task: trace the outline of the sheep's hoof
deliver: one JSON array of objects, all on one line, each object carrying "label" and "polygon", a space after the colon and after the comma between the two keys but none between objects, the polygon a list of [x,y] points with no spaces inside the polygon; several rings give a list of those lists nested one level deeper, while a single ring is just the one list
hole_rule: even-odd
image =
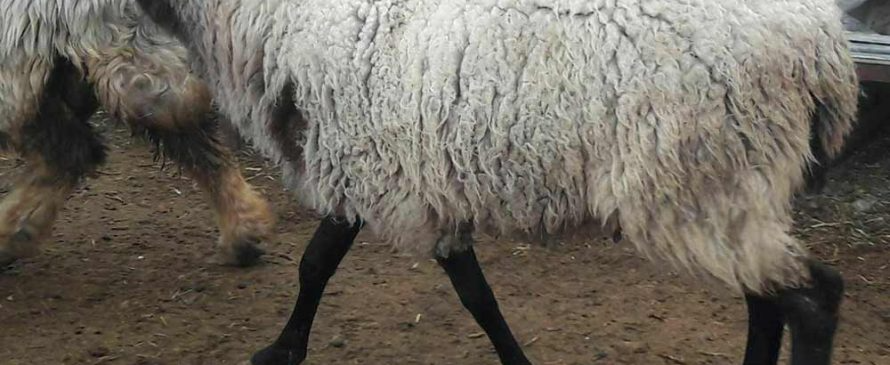
[{"label": "sheep's hoof", "polygon": [[254,266],[261,261],[261,257],[265,254],[264,250],[258,247],[259,241],[260,240],[253,238],[239,242],[236,246],[236,260],[237,266],[244,267]]},{"label": "sheep's hoof", "polygon": [[1,251],[0,252],[0,272],[4,271],[10,267],[17,259],[18,258],[8,254],[7,254]]},{"label": "sheep's hoof", "polygon": [[25,257],[32,256],[36,253],[34,246],[34,235],[26,229],[22,228],[11,235],[6,241],[6,245],[0,248],[0,271],[2,271],[19,259]]},{"label": "sheep's hoof", "polygon": [[302,363],[306,356],[306,354],[281,348],[274,345],[272,345],[257,352],[251,357],[251,365],[298,365]]},{"label": "sheep's hoof", "polygon": [[259,247],[260,239],[253,237],[248,237],[246,238],[238,239],[226,250],[222,254],[222,263],[227,266],[246,267],[254,266],[260,263],[265,251]]}]

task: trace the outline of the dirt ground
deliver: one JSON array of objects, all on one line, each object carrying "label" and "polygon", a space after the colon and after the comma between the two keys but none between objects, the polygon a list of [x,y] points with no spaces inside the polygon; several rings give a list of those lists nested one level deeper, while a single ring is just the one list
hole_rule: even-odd
[{"label": "dirt ground", "polygon": [[[274,204],[280,220],[276,238],[268,243],[267,264],[249,269],[219,267],[211,261],[217,231],[208,205],[191,180],[176,175],[176,169],[159,170],[145,144],[131,139],[125,128],[102,124],[111,147],[111,161],[71,197],[42,253],[0,273],[0,364],[239,364],[274,339],[287,317],[297,290],[297,261],[317,221],[312,215],[298,210],[279,185],[275,170],[243,151],[244,172]],[[574,242],[545,247],[512,242],[479,242],[480,258],[507,318],[535,364],[740,364],[746,326],[743,300],[716,286],[704,287],[668,269],[643,261],[628,245],[605,242]],[[331,282],[316,321],[307,364],[494,364],[498,361],[488,341],[461,306],[446,277],[433,262],[398,255],[364,234]],[[818,255],[842,271],[848,282],[835,358],[837,364],[890,364],[890,161],[890,133],[884,133],[833,171],[825,192],[798,200],[797,231]],[[9,155],[1,161],[2,185],[7,189],[17,162]]]}]

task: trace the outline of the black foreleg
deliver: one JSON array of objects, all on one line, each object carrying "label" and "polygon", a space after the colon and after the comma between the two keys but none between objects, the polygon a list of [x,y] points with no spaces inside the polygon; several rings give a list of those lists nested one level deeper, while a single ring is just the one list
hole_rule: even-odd
[{"label": "black foreleg", "polygon": [[777,365],[784,327],[784,316],[781,308],[775,299],[752,295],[746,295],[746,299],[748,311],[748,338],[743,365]]},{"label": "black foreleg", "polygon": [[300,288],[298,298],[290,318],[276,341],[270,346],[254,354],[251,360],[254,365],[299,365],[306,357],[311,327],[325,287],[329,279],[335,272],[339,264],[350,248],[361,227],[361,222],[352,225],[345,221],[327,217],[320,223],[304,253],[299,267],[300,279]]}]

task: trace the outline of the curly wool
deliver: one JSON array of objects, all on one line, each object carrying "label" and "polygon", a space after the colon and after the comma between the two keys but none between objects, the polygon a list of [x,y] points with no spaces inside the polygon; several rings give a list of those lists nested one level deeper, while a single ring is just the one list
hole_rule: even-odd
[{"label": "curly wool", "polygon": [[[458,228],[466,221],[481,233],[553,235],[568,233],[615,217],[625,236],[642,252],[696,272],[706,272],[736,289],[762,293],[773,285],[793,285],[807,279],[802,263],[806,250],[790,233],[790,197],[802,183],[803,171],[811,158],[809,141],[813,119],[822,147],[832,154],[840,148],[856,113],[857,82],[840,23],[841,13],[832,0],[471,0],[322,0],[247,2],[209,0],[199,5],[174,2],[189,31],[190,45],[229,118],[269,156],[284,160],[289,183],[302,202],[323,213],[363,218],[380,236],[401,248],[428,252],[452,250]],[[286,138],[303,149],[298,159],[288,159],[270,122],[279,101],[292,99],[307,122],[305,129]]]},{"label": "curly wool", "polygon": [[[170,88],[194,89],[194,94],[201,94],[203,85],[188,74],[186,51],[180,43],[144,16],[133,0],[6,0],[0,10],[0,131],[17,138],[22,124],[34,116],[49,75],[58,57],[68,58],[76,67],[89,69],[88,76],[105,108],[119,119],[132,119],[155,113],[165,114],[153,118],[161,120],[177,111],[173,106],[177,101],[163,101],[163,95]],[[142,100],[138,103],[127,103],[127,99]],[[204,110],[194,104],[189,107]],[[153,74],[148,74],[143,70],[151,70]]]}]

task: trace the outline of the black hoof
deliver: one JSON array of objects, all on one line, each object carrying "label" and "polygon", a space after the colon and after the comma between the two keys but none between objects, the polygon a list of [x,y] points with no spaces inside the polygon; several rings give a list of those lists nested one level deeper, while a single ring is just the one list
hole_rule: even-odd
[{"label": "black hoof", "polygon": [[261,262],[261,258],[265,253],[265,251],[258,247],[259,241],[257,238],[241,239],[235,246],[235,266],[242,267],[248,267],[257,265]]},{"label": "black hoof", "polygon": [[255,353],[251,358],[251,365],[298,365],[302,363],[306,356],[306,354],[300,354],[293,351],[282,349],[273,345]]}]

